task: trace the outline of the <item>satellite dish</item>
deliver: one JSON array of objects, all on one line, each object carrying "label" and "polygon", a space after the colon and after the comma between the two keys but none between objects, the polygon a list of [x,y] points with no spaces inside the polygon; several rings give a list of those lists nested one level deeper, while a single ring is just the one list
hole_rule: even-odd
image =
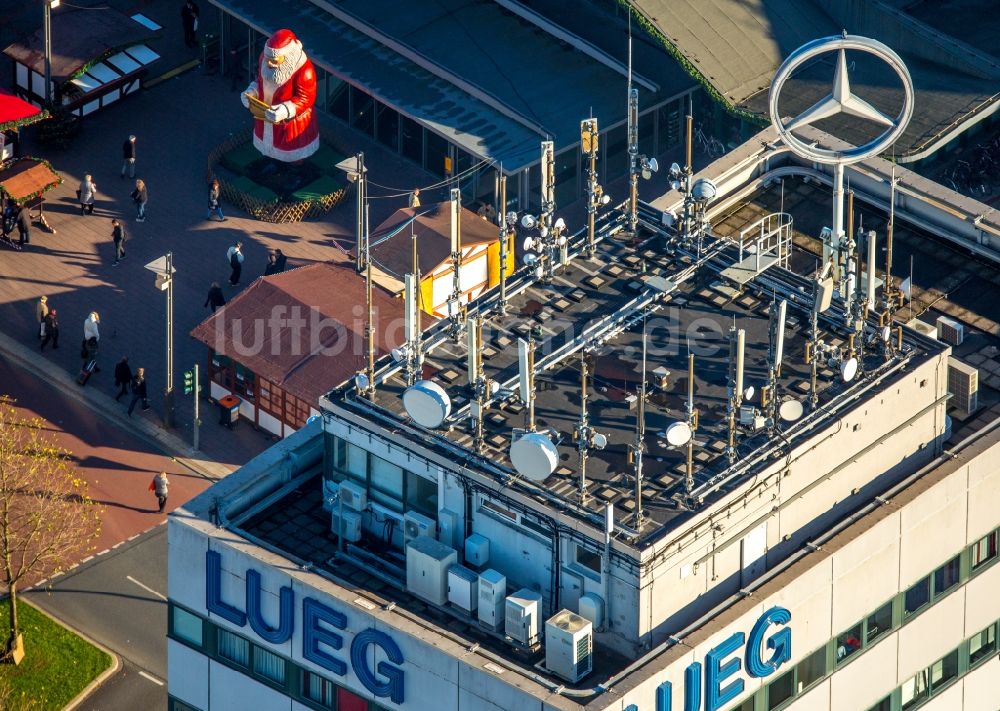
[{"label": "satellite dish", "polygon": [[595,432],[592,437],[592,443],[594,447],[599,450],[603,450],[607,445],[608,441],[606,435],[599,433]]},{"label": "satellite dish", "polygon": [[669,425],[665,433],[665,437],[667,441],[671,446],[678,447],[682,446],[688,443],[691,438],[692,434],[690,427],[687,423],[678,421]]},{"label": "satellite dish", "polygon": [[652,173],[648,168],[644,167],[643,167],[641,171],[641,176],[642,174],[643,179],[648,180],[652,177]]},{"label": "satellite dish", "polygon": [[535,246],[535,240],[531,236],[525,238],[522,245],[525,252],[532,250]]},{"label": "satellite dish", "polygon": [[559,247],[564,247],[567,243],[567,239],[564,235],[560,235],[557,241]]},{"label": "satellite dish", "polygon": [[559,217],[554,224],[555,229],[563,229],[566,227],[566,223],[562,217]]},{"label": "satellite dish", "polygon": [[779,408],[779,417],[784,421],[789,422],[793,422],[801,418],[803,414],[803,406],[801,402],[796,400],[790,400],[783,402]]},{"label": "satellite dish", "polygon": [[391,351],[391,355],[392,359],[396,364],[404,360],[406,356],[406,354],[404,350],[400,348],[393,348]]},{"label": "satellite dish", "polygon": [[714,199],[717,195],[717,186],[710,180],[705,178],[701,178],[696,181],[692,187],[692,195],[696,201],[706,202]]},{"label": "satellite dish", "polygon": [[432,429],[440,427],[451,413],[451,399],[442,387],[432,381],[420,380],[405,390],[402,396],[404,407],[407,413],[418,425]]},{"label": "satellite dish", "polygon": [[852,357],[841,364],[840,371],[842,380],[846,383],[851,382],[857,374],[858,368],[858,362],[856,358]]},{"label": "satellite dish", "polygon": [[496,394],[500,389],[500,383],[496,381],[490,380],[488,387],[488,392],[491,397],[496,395]]},{"label": "satellite dish", "polygon": [[676,180],[672,180],[670,184],[672,190],[676,190],[674,191],[680,190],[681,186],[681,185],[680,181]]},{"label": "satellite dish", "polygon": [[659,165],[657,160],[653,157],[654,158],[649,158],[647,162],[648,168],[652,173],[658,172]]},{"label": "satellite dish", "polygon": [[541,481],[549,477],[554,471],[558,462],[558,450],[546,434],[539,432],[528,432],[512,443],[509,454],[512,464],[519,473],[528,479],[534,481]]},{"label": "satellite dish", "polygon": [[891,328],[888,326],[884,326],[881,331],[881,337],[884,342],[888,342],[891,337]]},{"label": "satellite dish", "polygon": [[538,256],[533,252],[529,252],[524,254],[523,259],[524,264],[530,267],[535,264],[538,260]]},{"label": "satellite dish", "polygon": [[753,399],[756,391],[754,386],[750,385],[745,390],[743,395],[743,399],[749,401]]},{"label": "satellite dish", "polygon": [[606,194],[602,195],[602,196],[600,201],[602,205],[606,205],[610,203],[611,199],[612,198],[608,195]]},{"label": "satellite dish", "polygon": [[677,162],[673,162],[670,167],[670,174],[673,176],[677,176],[681,174],[681,168]]},{"label": "satellite dish", "polygon": [[530,229],[534,228],[537,222],[536,218],[530,214],[525,214],[521,220],[521,224],[525,229]]},{"label": "satellite dish", "polygon": [[508,226],[512,226],[516,225],[517,221],[517,215],[515,211],[508,211],[505,216],[505,220]]},{"label": "satellite dish", "polygon": [[535,269],[534,275],[535,274],[536,279],[540,279],[543,277],[544,273],[543,267],[542,267],[540,263]]},{"label": "satellite dish", "polygon": [[676,224],[677,220],[676,214],[671,211],[666,211],[662,214],[661,221],[664,226],[671,227]]},{"label": "satellite dish", "polygon": [[540,237],[544,238],[548,236],[548,232],[549,234],[548,228],[543,225],[539,226],[539,233]]}]

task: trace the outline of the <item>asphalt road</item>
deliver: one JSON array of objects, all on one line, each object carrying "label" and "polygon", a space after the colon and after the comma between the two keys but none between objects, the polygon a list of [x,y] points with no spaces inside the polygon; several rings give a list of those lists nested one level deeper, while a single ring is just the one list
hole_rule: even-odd
[{"label": "asphalt road", "polygon": [[159,526],[145,534],[87,562],[51,582],[45,589],[25,593],[24,597],[48,613],[100,643],[124,659],[123,668],[91,695],[79,708],[89,711],[143,711],[166,707],[166,637],[167,626],[166,579],[167,563],[166,526]]}]

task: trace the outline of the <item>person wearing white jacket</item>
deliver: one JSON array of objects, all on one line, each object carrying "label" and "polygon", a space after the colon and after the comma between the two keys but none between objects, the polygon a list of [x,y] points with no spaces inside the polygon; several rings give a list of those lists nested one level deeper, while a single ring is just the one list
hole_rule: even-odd
[{"label": "person wearing white jacket", "polygon": [[92,179],[92,175],[84,175],[84,179],[80,186],[78,193],[81,207],[81,214],[93,214],[96,190],[96,185]]},{"label": "person wearing white jacket", "polygon": [[99,327],[100,319],[99,315],[96,311],[90,313],[84,323],[84,341],[94,338],[100,341]]}]

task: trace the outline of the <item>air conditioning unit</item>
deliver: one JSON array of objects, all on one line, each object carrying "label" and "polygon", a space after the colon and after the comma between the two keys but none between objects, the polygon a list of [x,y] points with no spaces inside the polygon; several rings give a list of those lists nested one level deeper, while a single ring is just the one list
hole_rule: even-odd
[{"label": "air conditioning unit", "polygon": [[406,579],[407,591],[435,605],[443,606],[448,601],[448,568],[457,563],[457,551],[428,536],[419,536],[406,543]]},{"label": "air conditioning unit", "polygon": [[341,531],[345,541],[352,542],[356,542],[360,541],[362,532],[362,520],[361,515],[358,511],[346,510],[343,511],[343,528],[341,528],[339,511],[335,508],[332,512],[331,521],[331,532],[335,535],[341,535]]},{"label": "air conditioning unit", "polygon": [[507,597],[505,608],[505,634],[519,644],[528,647],[534,646],[538,642],[542,596],[533,590],[524,588]]},{"label": "air conditioning unit", "polygon": [[964,340],[964,327],[962,323],[956,320],[946,316],[941,316],[936,320],[937,332],[937,338],[943,342],[947,343],[954,346],[958,346],[962,344]]},{"label": "air conditioning unit", "polygon": [[436,522],[428,517],[419,513],[413,511],[405,513],[403,522],[404,532],[404,542],[407,542],[418,537],[423,536],[436,537],[437,529]]},{"label": "air conditioning unit", "polygon": [[595,627],[599,627],[603,624],[605,603],[603,599],[595,593],[586,593],[579,598],[578,609],[579,615],[592,623]]},{"label": "air conditioning unit", "polygon": [[938,335],[938,331],[936,327],[917,318],[913,318],[905,324],[923,335],[936,340]]},{"label": "air conditioning unit", "polygon": [[465,559],[467,564],[479,568],[485,567],[489,563],[490,543],[489,539],[479,534],[471,534],[465,541]]},{"label": "air conditioning unit", "polygon": [[367,506],[367,491],[364,487],[350,480],[343,480],[339,486],[339,491],[344,507],[359,511],[365,510]]},{"label": "air conditioning unit", "polygon": [[741,406],[739,409],[739,424],[743,426],[750,426],[754,424],[754,420],[758,413],[755,407],[751,406]]},{"label": "air conditioning unit", "polygon": [[545,665],[548,671],[572,683],[576,683],[591,672],[593,663],[592,647],[593,643],[593,626],[591,622],[568,610],[562,609],[545,622]]},{"label": "air conditioning unit", "polygon": [[488,569],[480,574],[478,584],[478,619],[481,624],[494,631],[500,630],[504,625],[504,619],[507,589],[506,584],[506,578],[496,570]]},{"label": "air conditioning unit", "polygon": [[460,608],[471,614],[476,611],[478,603],[478,584],[479,576],[474,572],[460,565],[451,565],[448,570],[448,600],[452,605]]},{"label": "air conditioning unit", "polygon": [[954,409],[954,415],[961,419],[966,419],[978,410],[978,369],[963,362],[953,357],[949,357],[948,374],[948,392],[953,396],[949,403]]}]

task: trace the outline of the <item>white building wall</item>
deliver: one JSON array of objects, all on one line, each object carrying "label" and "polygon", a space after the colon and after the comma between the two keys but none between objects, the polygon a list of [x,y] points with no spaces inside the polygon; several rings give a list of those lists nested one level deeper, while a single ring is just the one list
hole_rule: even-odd
[{"label": "white building wall", "polygon": [[239,672],[217,662],[209,661],[211,680],[209,686],[210,703],[206,708],[215,711],[291,711],[293,701],[283,694]]},{"label": "white building wall", "polygon": [[168,678],[170,694],[195,708],[208,709],[209,671],[209,661],[208,657],[173,640],[167,639],[167,660]]}]

